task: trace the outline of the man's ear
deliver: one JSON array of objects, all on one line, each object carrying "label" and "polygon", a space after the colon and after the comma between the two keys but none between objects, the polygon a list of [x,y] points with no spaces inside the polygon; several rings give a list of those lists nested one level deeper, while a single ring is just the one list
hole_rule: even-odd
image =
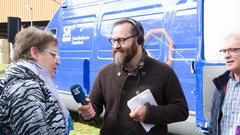
[{"label": "man's ear", "polygon": [[31,47],[30,52],[30,54],[33,59],[33,60],[37,60],[39,56],[39,52],[37,48],[35,47]]}]

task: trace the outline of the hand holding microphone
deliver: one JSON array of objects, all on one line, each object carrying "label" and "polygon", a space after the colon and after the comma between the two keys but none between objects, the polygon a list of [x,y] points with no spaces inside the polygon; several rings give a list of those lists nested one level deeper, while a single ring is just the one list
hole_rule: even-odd
[{"label": "hand holding microphone", "polygon": [[81,103],[83,105],[80,105],[78,109],[80,114],[83,118],[85,120],[90,120],[94,118],[96,114],[90,101],[90,99],[86,98],[85,94],[82,89],[80,85],[76,84],[74,85],[70,88],[70,89],[73,96],[73,97],[77,103]]}]

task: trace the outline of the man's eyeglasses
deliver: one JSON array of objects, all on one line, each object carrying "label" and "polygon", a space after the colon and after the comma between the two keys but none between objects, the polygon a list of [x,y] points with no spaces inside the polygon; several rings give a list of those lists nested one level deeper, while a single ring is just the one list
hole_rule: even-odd
[{"label": "man's eyeglasses", "polygon": [[54,58],[55,59],[60,59],[59,53],[57,51],[53,51],[49,49],[46,49],[45,51],[51,54]]},{"label": "man's eyeglasses", "polygon": [[230,53],[230,54],[239,52],[240,48],[229,48],[227,49],[223,49],[218,52],[221,52],[222,54],[226,54],[227,52]]},{"label": "man's eyeglasses", "polygon": [[137,36],[139,35],[131,35],[131,36],[124,38],[116,38],[118,39],[110,38],[109,40],[112,45],[116,44],[114,43],[117,42],[121,45],[124,45],[126,40]]}]

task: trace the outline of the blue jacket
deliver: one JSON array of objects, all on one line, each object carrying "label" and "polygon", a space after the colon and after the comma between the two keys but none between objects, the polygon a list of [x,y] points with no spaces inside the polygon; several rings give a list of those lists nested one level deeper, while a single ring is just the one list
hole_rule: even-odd
[{"label": "blue jacket", "polygon": [[221,133],[220,126],[220,122],[222,117],[222,113],[221,109],[223,101],[225,96],[225,92],[228,80],[229,80],[230,76],[230,72],[228,71],[225,72],[225,73],[221,75],[214,79],[213,80],[214,85],[215,83],[216,89],[214,92],[212,100],[211,117],[211,124],[210,135],[220,135]]}]

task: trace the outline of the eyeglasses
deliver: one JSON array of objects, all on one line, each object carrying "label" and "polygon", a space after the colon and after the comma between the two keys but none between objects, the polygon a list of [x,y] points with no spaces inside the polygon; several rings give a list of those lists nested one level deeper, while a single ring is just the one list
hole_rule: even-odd
[{"label": "eyeglasses", "polygon": [[231,54],[239,52],[240,48],[231,48],[227,49],[223,49],[218,52],[221,52],[222,54],[226,54],[227,52]]},{"label": "eyeglasses", "polygon": [[57,51],[49,50],[51,49],[46,49],[45,51],[51,54],[54,58],[55,59],[60,59],[59,53]]},{"label": "eyeglasses", "polygon": [[131,36],[124,38],[116,38],[118,39],[110,38],[109,40],[112,45],[116,44],[114,43],[116,42],[120,44],[120,45],[124,45],[126,40],[137,36],[139,35],[131,35]]}]

